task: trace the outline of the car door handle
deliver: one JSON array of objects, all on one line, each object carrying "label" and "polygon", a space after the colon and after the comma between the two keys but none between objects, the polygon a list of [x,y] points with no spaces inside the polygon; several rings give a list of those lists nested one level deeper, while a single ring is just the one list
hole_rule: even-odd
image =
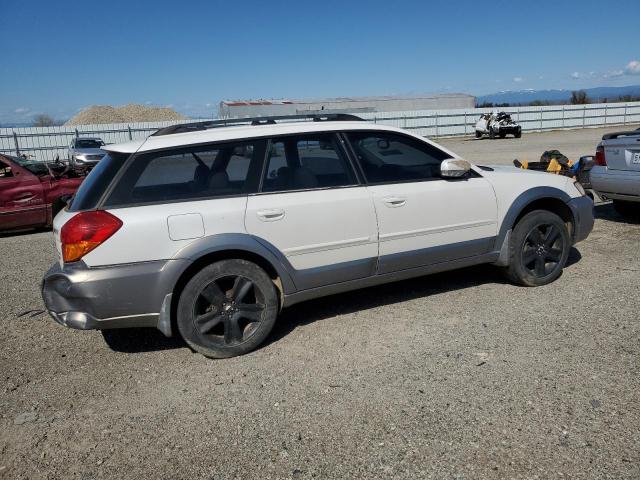
[{"label": "car door handle", "polygon": [[22,203],[27,202],[33,199],[36,196],[32,193],[27,193],[15,198],[14,201]]},{"label": "car door handle", "polygon": [[406,199],[401,197],[387,197],[383,199],[383,200],[386,205],[391,208],[400,207],[404,206],[406,203]]},{"label": "car door handle", "polygon": [[263,221],[268,222],[280,220],[284,218],[285,214],[284,210],[280,209],[270,209],[268,210],[260,210],[256,212],[259,219]]}]

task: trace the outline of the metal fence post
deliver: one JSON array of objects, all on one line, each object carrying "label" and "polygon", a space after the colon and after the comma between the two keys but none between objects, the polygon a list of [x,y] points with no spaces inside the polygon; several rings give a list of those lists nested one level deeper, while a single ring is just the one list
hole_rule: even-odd
[{"label": "metal fence post", "polygon": [[561,128],[565,128],[565,108],[563,104],[561,108],[562,114]]},{"label": "metal fence post", "polygon": [[438,127],[438,114],[436,111],[435,116],[435,137],[438,137],[439,130]]},{"label": "metal fence post", "polygon": [[604,121],[604,125],[607,125],[607,120],[608,108],[608,104],[605,104],[605,110]]},{"label": "metal fence post", "polygon": [[542,132],[543,128],[543,111],[541,108],[540,113],[540,129]]},{"label": "metal fence post", "polygon": [[464,129],[463,134],[466,135],[467,133],[467,113],[465,109],[464,118]]},{"label": "metal fence post", "polygon": [[20,152],[18,138],[16,132],[12,130],[13,137],[14,141],[15,147],[16,156],[20,156]]},{"label": "metal fence post", "polygon": [[130,125],[128,125],[127,128],[128,130],[129,140],[132,140],[132,133]]},{"label": "metal fence post", "polygon": [[625,103],[624,108],[623,125],[627,124],[626,123],[627,111],[627,103]]},{"label": "metal fence post", "polygon": [[77,128],[77,127],[73,130],[75,130],[75,134],[76,140],[79,136],[79,132]]},{"label": "metal fence post", "polygon": [[583,129],[585,126],[585,121],[586,109],[586,105],[584,105],[582,106],[583,110],[583,114],[582,119],[583,120],[582,125]]}]

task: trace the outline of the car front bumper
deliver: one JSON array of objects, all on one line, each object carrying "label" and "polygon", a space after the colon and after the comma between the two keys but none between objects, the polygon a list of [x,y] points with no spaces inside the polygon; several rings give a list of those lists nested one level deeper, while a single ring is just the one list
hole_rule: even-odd
[{"label": "car front bumper", "polygon": [[574,221],[573,242],[574,244],[586,239],[593,229],[594,223],[594,204],[592,199],[587,196],[580,196],[582,197],[572,198],[567,204],[573,213]]},{"label": "car front bumper", "polygon": [[172,260],[94,268],[88,267],[82,261],[60,267],[57,263],[51,267],[44,277],[42,283],[42,295],[46,309],[56,322],[67,327],[84,330],[143,327],[156,327],[167,336],[171,335],[170,309],[173,288],[180,273],[185,267],[185,260]]}]

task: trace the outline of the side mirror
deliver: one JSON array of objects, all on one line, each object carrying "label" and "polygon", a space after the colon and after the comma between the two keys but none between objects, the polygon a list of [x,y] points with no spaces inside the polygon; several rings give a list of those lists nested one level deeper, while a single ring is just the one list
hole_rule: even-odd
[{"label": "side mirror", "polygon": [[441,177],[446,178],[460,178],[465,176],[469,172],[471,168],[471,164],[467,161],[462,159],[446,159],[441,162],[440,171],[441,169]]}]

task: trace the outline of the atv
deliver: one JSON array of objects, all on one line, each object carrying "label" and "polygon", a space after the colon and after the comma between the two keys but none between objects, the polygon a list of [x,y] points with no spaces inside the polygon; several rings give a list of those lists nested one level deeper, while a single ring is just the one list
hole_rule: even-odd
[{"label": "atv", "polygon": [[491,113],[486,113],[481,115],[475,126],[475,134],[476,138],[481,138],[483,134],[488,134],[491,139],[493,139],[497,136],[503,138],[508,134],[512,134],[516,138],[521,138],[521,126],[514,121],[512,119],[510,114],[503,112],[493,112]]}]

